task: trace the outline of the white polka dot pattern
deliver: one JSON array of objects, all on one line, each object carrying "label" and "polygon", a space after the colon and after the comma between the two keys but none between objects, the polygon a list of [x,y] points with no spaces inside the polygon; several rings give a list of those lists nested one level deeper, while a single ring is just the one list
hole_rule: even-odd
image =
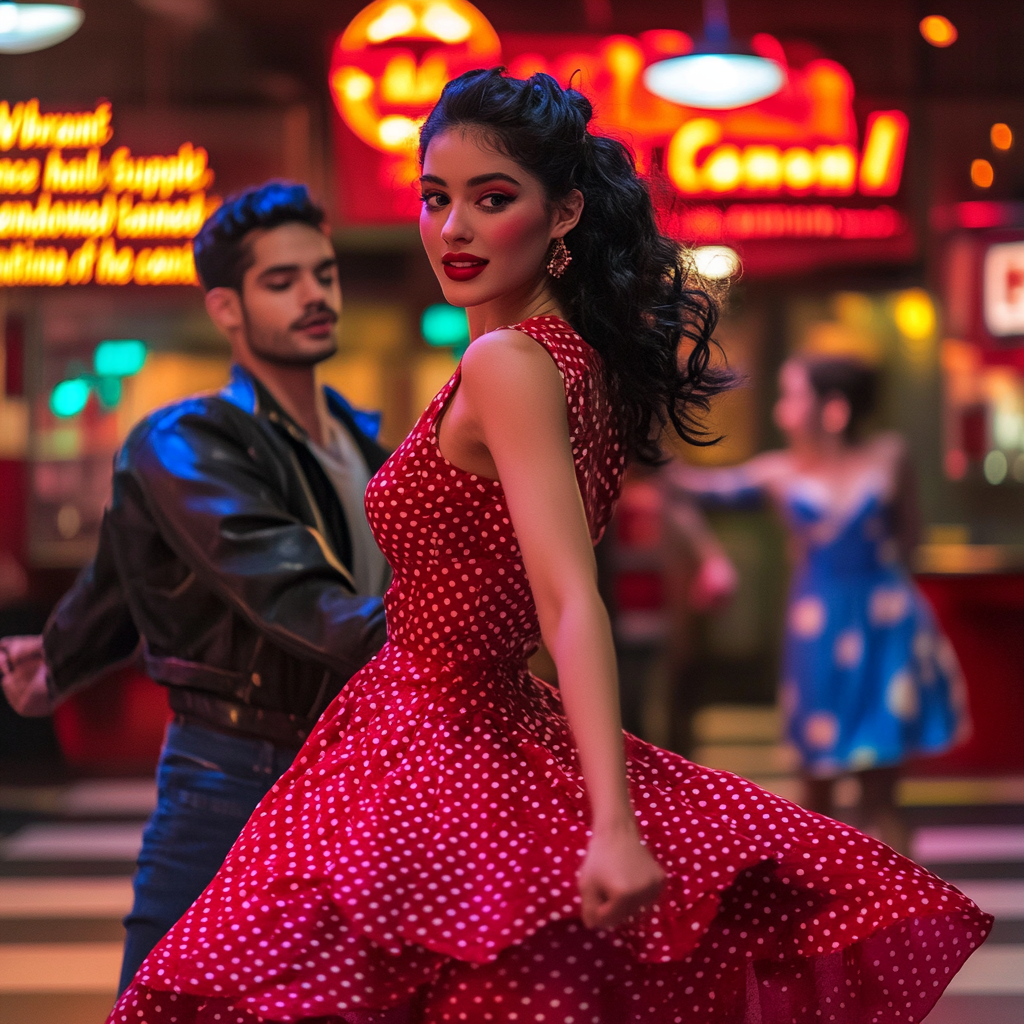
[{"label": "white polka dot pattern", "polygon": [[[396,573],[387,600],[389,643],[332,703],[294,763],[257,809],[213,883],[151,954],[111,1015],[112,1024],[251,1024],[315,1019],[322,1024],[438,1024],[451,1021],[559,1024],[785,1024],[919,1022],[991,924],[961,893],[867,836],[788,803],[729,773],[710,771],[627,735],[628,776],[640,830],[670,877],[659,904],[613,933],[590,932],[579,923],[575,876],[588,841],[587,797],[557,692],[528,674],[525,660],[539,642],[536,614],[500,485],[452,467],[438,451],[433,425],[458,381],[457,372],[366,492],[369,520]],[[518,326],[549,350],[565,382],[577,474],[594,539],[603,531],[618,491],[623,461],[597,355],[559,319],[538,318]]]}]

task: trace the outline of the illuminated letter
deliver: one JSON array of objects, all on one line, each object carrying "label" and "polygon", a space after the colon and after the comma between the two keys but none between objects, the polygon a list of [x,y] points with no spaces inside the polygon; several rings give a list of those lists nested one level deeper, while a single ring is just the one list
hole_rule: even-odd
[{"label": "illuminated letter", "polygon": [[784,152],[782,161],[784,182],[788,190],[796,192],[806,192],[812,187],[815,181],[817,172],[816,164],[812,153],[808,149],[801,147],[791,147]]},{"label": "illuminated letter", "polygon": [[92,279],[97,253],[97,245],[95,240],[89,239],[79,249],[74,251],[69,258],[67,274],[68,283],[74,285],[89,283]]},{"label": "illuminated letter", "polygon": [[14,147],[20,133],[24,114],[24,103],[17,103],[12,111],[7,101],[2,101],[0,105],[0,149],[7,151]]},{"label": "illuminated letter", "polygon": [[702,173],[703,181],[707,189],[714,192],[728,192],[736,190],[740,184],[743,167],[739,148],[731,144],[725,144],[716,148],[705,162]]},{"label": "illuminated letter", "polygon": [[855,190],[856,170],[856,157],[851,147],[843,145],[817,147],[815,153],[817,161],[818,181],[819,191],[850,195]]},{"label": "illuminated letter", "polygon": [[695,194],[704,191],[700,170],[696,165],[696,158],[700,150],[718,142],[721,137],[721,129],[718,123],[708,118],[698,118],[685,122],[670,140],[666,160],[669,177],[679,190],[685,193]]},{"label": "illuminated letter", "polygon": [[744,184],[747,189],[771,192],[776,192],[780,190],[783,174],[780,150],[775,146],[767,145],[753,145],[743,148],[743,170]]},{"label": "illuminated letter", "polygon": [[135,257],[133,250],[129,247],[118,249],[113,239],[107,238],[100,247],[99,256],[96,267],[95,279],[98,284],[106,284],[121,285],[126,284],[132,279]]},{"label": "illuminated letter", "polygon": [[867,121],[865,141],[860,168],[860,193],[867,195],[891,196],[895,194],[899,187],[908,133],[908,118],[900,111],[872,112]]}]

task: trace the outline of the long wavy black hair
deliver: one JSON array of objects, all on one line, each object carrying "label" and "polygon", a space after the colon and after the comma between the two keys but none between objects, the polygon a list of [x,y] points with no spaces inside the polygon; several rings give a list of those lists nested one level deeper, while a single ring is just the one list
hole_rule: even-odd
[{"label": "long wavy black hair", "polygon": [[713,396],[732,385],[729,369],[711,363],[712,337],[719,315],[718,303],[696,278],[678,244],[659,232],[649,191],[637,173],[632,154],[622,142],[588,132],[593,106],[578,90],[562,88],[554,78],[540,72],[523,81],[507,75],[503,67],[470,71],[448,83],[420,132],[420,160],[434,136],[455,127],[481,131],[488,143],[542,181],[548,201],[556,204],[576,188],[585,196],[579,224],[564,237],[573,257],[563,277],[551,280],[551,288],[570,324],[601,354],[621,420],[628,456],[651,464],[662,460],[660,436],[669,424],[682,439],[697,446],[715,443],[700,420]]}]

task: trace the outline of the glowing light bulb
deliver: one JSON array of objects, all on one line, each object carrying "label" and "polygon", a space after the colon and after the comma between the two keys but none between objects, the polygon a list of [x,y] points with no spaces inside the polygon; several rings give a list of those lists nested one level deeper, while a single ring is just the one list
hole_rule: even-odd
[{"label": "glowing light bulb", "polygon": [[958,37],[958,31],[951,21],[947,17],[936,15],[926,16],[918,25],[922,36],[930,45],[940,48],[946,48],[955,43]]},{"label": "glowing light bulb", "polygon": [[0,53],[18,54],[37,51],[59,43],[73,35],[83,23],[84,14],[78,7],[68,3],[26,3],[0,2]]},{"label": "glowing light bulb", "polygon": [[734,276],[740,268],[740,259],[738,255],[731,247],[713,245],[699,247],[692,251],[693,264],[698,274],[708,280],[723,280]]},{"label": "glowing light bulb", "polygon": [[752,104],[777,93],[785,82],[785,70],[774,61],[756,55],[727,53],[694,53],[657,62],[644,71],[644,84],[653,94],[681,105],[707,109],[732,109]]}]

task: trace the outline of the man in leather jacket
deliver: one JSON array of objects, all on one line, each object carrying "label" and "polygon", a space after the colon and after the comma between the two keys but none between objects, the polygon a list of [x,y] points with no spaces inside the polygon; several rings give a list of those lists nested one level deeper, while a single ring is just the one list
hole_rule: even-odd
[{"label": "man in leather jacket", "polygon": [[97,554],[56,608],[41,637],[8,638],[0,646],[4,690],[16,711],[43,714],[120,663],[141,658],[150,677],[167,687],[173,715],[158,768],[158,806],[145,831],[127,933],[121,988],[126,986],[146,955],[212,879],[249,815],[291,761],[321,712],[354,672],[370,659],[386,638],[381,598],[390,572],[369,531],[361,500],[366,484],[387,455],[375,441],[378,417],[354,410],[336,392],[315,385],[314,366],[336,351],[335,326],[342,306],[335,255],[322,227],[323,214],[302,186],[274,182],[232,198],[208,219],[195,241],[196,262],[211,317],[233,346],[231,382],[217,394],[198,395],[152,413],[136,426],[115,458],[111,503],[104,516]]}]

